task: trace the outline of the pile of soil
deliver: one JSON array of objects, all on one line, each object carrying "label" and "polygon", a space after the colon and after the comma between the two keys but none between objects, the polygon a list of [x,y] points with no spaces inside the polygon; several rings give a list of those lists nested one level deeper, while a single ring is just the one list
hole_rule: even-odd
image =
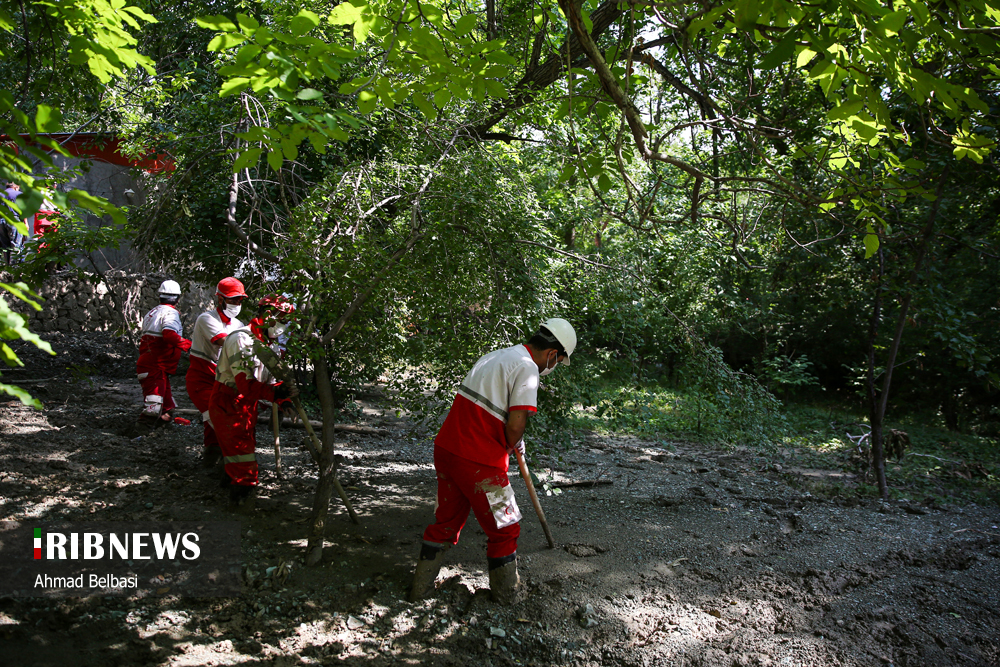
[{"label": "pile of soil", "polygon": [[[244,588],[240,597],[198,599],[164,594],[153,598],[0,599],[0,635],[5,663],[31,665],[418,664],[441,665],[775,665],[1000,665],[1000,511],[995,507],[929,506],[906,501],[887,504],[847,496],[826,498],[802,491],[798,479],[816,472],[761,466],[749,451],[725,452],[682,443],[655,444],[631,438],[582,435],[561,461],[543,458],[535,471],[560,494],[541,497],[558,548],[549,549],[520,479],[511,479],[524,517],[519,545],[522,592],[516,604],[504,608],[488,600],[484,535],[472,519],[459,545],[449,552],[434,597],[414,605],[404,601],[424,528],[432,518],[435,486],[431,443],[375,396],[361,406],[365,424],[385,428],[387,435],[347,434],[336,444],[344,459],[340,476],[363,521],[356,527],[338,504],[327,521],[327,547],[319,567],[303,566],[305,539],[317,474],[297,430],[283,430],[283,480],[276,477],[269,429],[258,430],[262,488],[253,517],[229,513],[226,492],[199,462],[201,425],[174,426],[137,439],[124,435],[142,404],[130,343],[97,333],[51,337],[57,358],[26,355],[30,366],[16,376],[46,404],[41,413],[11,401],[0,404],[0,519],[9,521],[228,520],[241,522]],[[183,380],[174,378],[175,393],[183,395]]]}]

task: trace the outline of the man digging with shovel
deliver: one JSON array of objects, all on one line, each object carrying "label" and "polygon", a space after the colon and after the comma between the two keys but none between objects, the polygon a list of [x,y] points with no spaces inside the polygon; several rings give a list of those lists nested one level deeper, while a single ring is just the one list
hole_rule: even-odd
[{"label": "man digging with shovel", "polygon": [[491,595],[494,600],[505,604],[514,600],[519,581],[516,556],[521,517],[507,476],[509,453],[515,450],[524,453],[523,435],[529,413],[537,411],[536,402],[539,377],[548,374],[560,363],[568,366],[577,341],[575,330],[565,319],[553,318],[543,323],[527,343],[492,352],[480,358],[462,382],[449,412],[435,440],[434,462],[438,480],[436,522],[426,528],[409,598],[413,602],[422,599],[431,591],[442,564],[445,551],[457,542],[471,508],[487,537],[487,553]]}]

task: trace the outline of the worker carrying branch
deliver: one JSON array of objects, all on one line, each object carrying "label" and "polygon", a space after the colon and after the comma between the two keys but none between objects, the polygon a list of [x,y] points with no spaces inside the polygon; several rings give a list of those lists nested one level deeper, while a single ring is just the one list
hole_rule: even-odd
[{"label": "worker carrying branch", "polygon": [[186,377],[186,389],[191,400],[201,413],[204,426],[203,442],[204,446],[202,462],[209,467],[219,464],[222,455],[209,413],[209,403],[215,383],[216,368],[224,341],[230,333],[244,326],[237,317],[241,311],[243,299],[247,296],[242,283],[234,277],[226,277],[218,283],[215,298],[215,308],[198,316],[192,335],[192,346],[190,352],[190,365]]},{"label": "worker carrying branch", "polygon": [[183,329],[179,313],[176,306],[181,294],[179,283],[167,279],[158,287],[159,305],[150,310],[143,318],[139,354],[136,370],[143,391],[144,407],[139,419],[140,424],[153,427],[171,422],[172,412],[176,405],[172,397],[169,376],[176,374],[181,353],[190,349],[192,341],[182,338]]},{"label": "worker carrying branch", "polygon": [[230,484],[230,507],[244,514],[254,510],[254,496],[258,481],[255,432],[258,415],[257,403],[261,400],[283,402],[299,393],[296,388],[277,382],[254,351],[254,340],[270,346],[284,333],[295,307],[281,295],[270,295],[260,300],[256,317],[250,322],[250,326],[237,329],[228,334],[221,349],[216,372],[215,383],[209,404],[209,416],[220,446],[225,472]]},{"label": "worker carrying branch", "polygon": [[433,588],[446,550],[456,544],[471,508],[487,537],[487,554],[491,594],[494,600],[506,604],[514,599],[519,581],[517,570],[517,544],[521,517],[507,475],[510,452],[517,448],[523,455],[523,437],[528,415],[537,411],[536,399],[540,376],[548,375],[560,363],[568,366],[577,342],[575,330],[565,319],[553,318],[544,322],[527,343],[492,352],[479,359],[460,385],[452,406],[435,440],[434,461],[438,482],[435,523],[426,528],[410,594],[410,601],[422,600]]}]

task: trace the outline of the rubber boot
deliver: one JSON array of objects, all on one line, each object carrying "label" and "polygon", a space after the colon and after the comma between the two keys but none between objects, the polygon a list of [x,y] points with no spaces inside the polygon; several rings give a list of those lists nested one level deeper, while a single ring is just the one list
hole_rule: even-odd
[{"label": "rubber boot", "polygon": [[423,599],[434,590],[435,582],[443,563],[444,555],[450,545],[432,545],[423,543],[408,598],[409,602],[416,602]]},{"label": "rubber boot", "polygon": [[202,466],[208,468],[214,468],[222,461],[222,454],[221,450],[218,446],[204,447],[201,459]]},{"label": "rubber boot", "polygon": [[256,487],[243,485],[234,485],[230,487],[230,500],[229,509],[237,513],[248,515],[253,513],[255,506]]},{"label": "rubber boot", "polygon": [[502,605],[508,605],[516,600],[519,577],[517,569],[517,559],[516,552],[508,556],[499,558],[488,558],[490,588],[492,600]]}]

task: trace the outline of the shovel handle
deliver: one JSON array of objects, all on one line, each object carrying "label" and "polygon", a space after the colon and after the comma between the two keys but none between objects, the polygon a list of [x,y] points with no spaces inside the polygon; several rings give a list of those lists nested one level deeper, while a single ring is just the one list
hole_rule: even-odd
[{"label": "shovel handle", "polygon": [[272,402],[272,425],[274,442],[275,462],[275,468],[277,477],[282,479],[280,440],[280,420],[277,402]]},{"label": "shovel handle", "polygon": [[522,477],[526,484],[529,495],[542,527],[548,542],[549,548],[555,548],[555,544],[540,503],[524,458],[520,450],[515,448],[514,451]]}]

